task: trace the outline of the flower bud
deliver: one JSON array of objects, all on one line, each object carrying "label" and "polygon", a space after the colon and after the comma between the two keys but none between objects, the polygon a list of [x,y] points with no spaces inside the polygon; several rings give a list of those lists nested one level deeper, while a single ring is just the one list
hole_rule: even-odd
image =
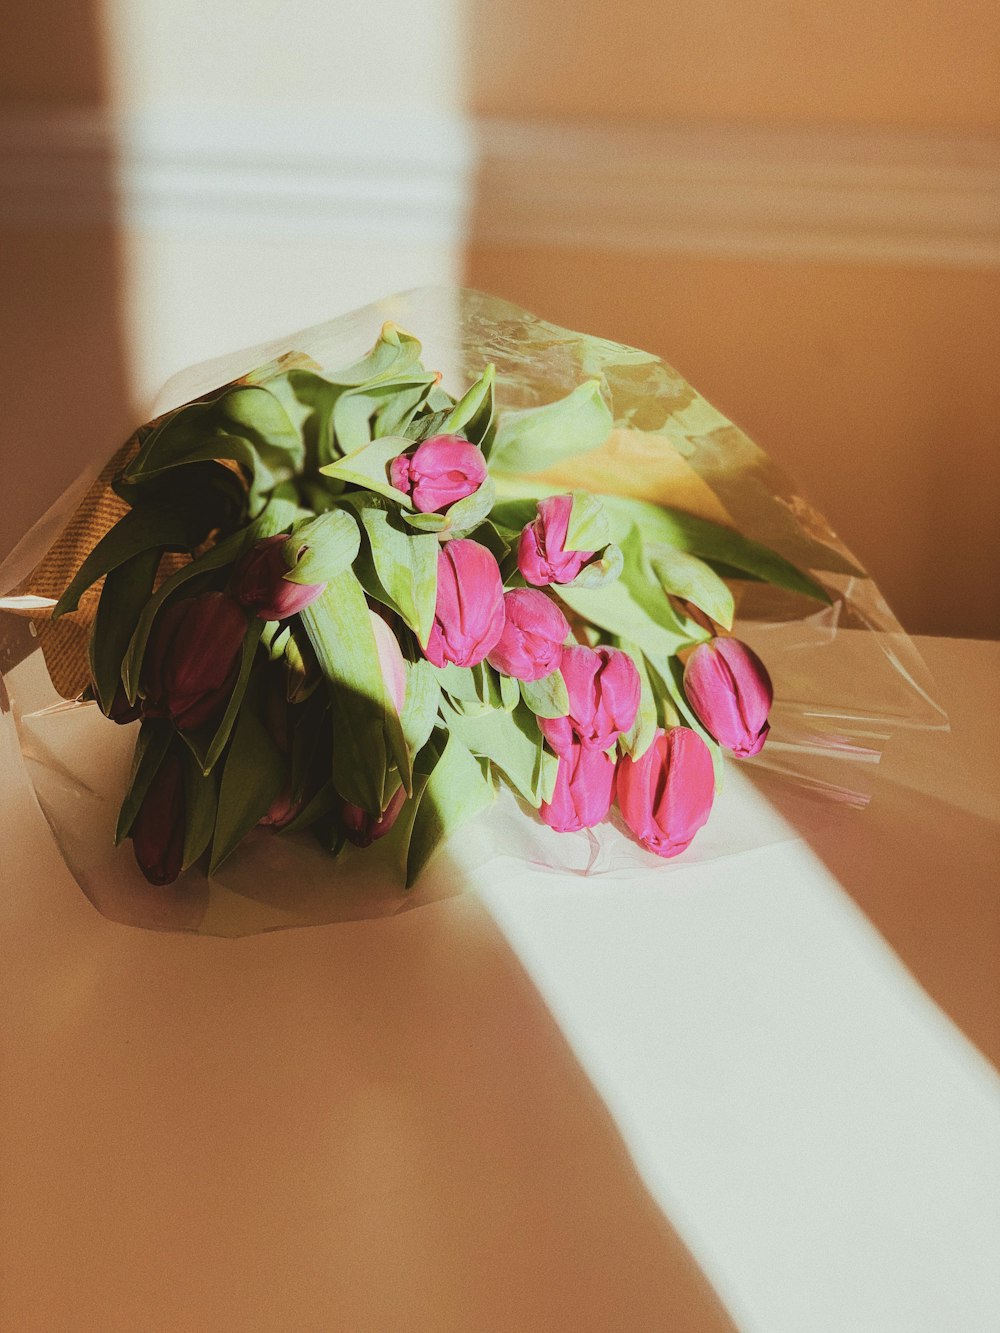
[{"label": "flower bud", "polygon": [[304,807],[306,799],[293,800],[290,786],[286,786],[272,802],[266,813],[258,822],[258,826],[272,829],[275,832],[279,832],[294,820]]},{"label": "flower bud", "polygon": [[741,758],[758,754],[764,744],[769,731],[768,715],[773,699],[773,688],[765,666],[748,646],[733,638],[718,637],[695,648],[686,662],[683,679],[684,689],[689,703],[704,727],[719,743]]},{"label": "flower bud", "polygon": [[613,799],[615,775],[615,763],[604,751],[587,747],[575,740],[559,755],[556,781],[551,801],[541,805],[540,815],[544,822],[556,831],[569,832],[594,826],[606,818]]},{"label": "flower bud", "polygon": [[402,715],[405,699],[407,682],[405,661],[397,639],[390,626],[375,610],[369,610],[381,672],[388,696],[392,702],[397,714]]},{"label": "flower bud", "polygon": [[401,785],[394,794],[382,815],[378,818],[354,804],[345,802],[342,809],[342,816],[345,832],[348,840],[358,847],[365,847],[389,833],[396,821],[405,803],[406,797],[405,790]]},{"label": "flower bud", "polygon": [[169,717],[181,731],[195,730],[218,713],[230,695],[238,673],[242,647],[247,629],[247,616],[234,598],[223,592],[210,592],[172,603],[156,618],[146,651],[142,672],[143,712],[148,716]]},{"label": "flower bud", "polygon": [[438,554],[438,585],[434,621],[424,655],[435,665],[441,667],[450,662],[462,667],[473,666],[482,661],[498,642],[504,626],[504,606],[502,582],[496,560],[487,548],[470,539],[459,539],[446,542]]},{"label": "flower bud", "polygon": [[640,758],[621,757],[617,767],[617,801],[625,822],[642,846],[663,857],[672,857],[684,851],[696,833],[707,821],[714,798],[714,769],[711,755],[705,742],[691,729],[677,726],[666,731],[658,730],[651,745]]},{"label": "flower bud", "polygon": [[627,653],[610,647],[569,646],[562,651],[561,669],[569,697],[569,714],[563,718],[539,719],[539,724],[546,738],[557,753],[563,753],[577,738],[587,748],[606,750],[616,742],[620,734],[630,729],[634,723],[640,703],[641,685],[637,669]]},{"label": "flower bud", "polygon": [[244,554],[236,565],[231,585],[231,591],[238,601],[250,611],[265,620],[282,620],[299,612],[318,598],[325,590],[327,584],[297,584],[285,578],[290,569],[283,550],[289,538],[285,535],[279,534],[257,542]]},{"label": "flower bud", "polygon": [[119,725],[126,725],[138,719],[142,714],[142,701],[138,698],[134,704],[130,704],[123,684],[118,684],[112,704],[106,716]]},{"label": "flower bud", "polygon": [[403,454],[392,460],[389,473],[391,484],[409,497],[419,512],[441,511],[478,490],[487,477],[487,466],[481,450],[475,445],[457,435],[440,435],[424,440],[411,455]]},{"label": "flower bud", "polygon": [[152,884],[160,886],[174,882],[182,869],[186,816],[182,760],[175,745],[167,753],[148,788],[130,831],[136,861],[145,878]]},{"label": "flower bud", "polygon": [[540,679],[559,667],[563,651],[562,646],[569,633],[569,626],[565,616],[556,603],[542,592],[535,589],[517,589],[504,594],[504,627],[498,642],[488,655],[489,664],[507,675],[528,682]]},{"label": "flower bud", "polygon": [[539,502],[537,517],[522,530],[518,548],[518,563],[520,571],[528,583],[539,586],[555,583],[567,583],[575,578],[583,567],[594,555],[594,551],[566,551],[565,546],[572,507],[572,497],[568,495],[547,497]]}]

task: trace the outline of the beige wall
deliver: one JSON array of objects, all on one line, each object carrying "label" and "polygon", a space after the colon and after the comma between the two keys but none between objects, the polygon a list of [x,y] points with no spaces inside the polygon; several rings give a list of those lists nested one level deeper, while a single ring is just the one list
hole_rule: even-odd
[{"label": "beige wall", "polygon": [[[873,573],[907,628],[915,631],[1000,636],[1000,378],[996,371],[1000,268],[968,266],[968,258],[934,267],[879,258],[877,242],[861,263],[834,262],[818,236],[815,260],[799,254],[755,259],[736,242],[709,242],[697,256],[676,251],[673,240],[635,246],[609,221],[604,244],[499,244],[482,209],[467,251],[466,276],[470,284],[504,294],[551,319],[646,347],[662,355],[781,461]],[[1000,8],[990,0],[925,0],[881,6],[858,0],[821,4],[808,0],[709,0],[684,6],[626,0],[612,10],[601,0],[563,0],[529,7],[520,0],[471,0],[477,41],[470,97],[476,110],[492,117],[529,117],[541,122],[626,122],[655,137],[656,128],[684,124],[793,129],[816,134],[822,152],[823,130],[970,131],[975,153],[995,151],[1000,123]],[[933,199],[933,169],[916,180],[917,199]],[[479,190],[486,201],[496,198],[488,162]],[[620,216],[629,221],[636,204],[623,190]]]},{"label": "beige wall", "polygon": [[470,0],[470,97],[475,110],[496,115],[679,121],[718,121],[1000,127],[1000,7],[991,0],[901,0],[881,5],[865,0],[702,0],[682,4],[651,0],[542,0]]}]

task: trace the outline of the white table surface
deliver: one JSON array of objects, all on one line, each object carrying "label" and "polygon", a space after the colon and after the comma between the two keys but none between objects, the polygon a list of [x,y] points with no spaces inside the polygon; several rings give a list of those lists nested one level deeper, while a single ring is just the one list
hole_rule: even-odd
[{"label": "white table surface", "polygon": [[801,839],[638,884],[504,874],[466,894],[395,918],[231,940],[147,933],[99,917],[67,874],[12,752],[0,753],[0,928],[2,932],[3,1073],[0,1112],[0,1327],[5,1331],[326,1330],[349,1333],[598,1333],[736,1327],[768,1333],[995,1333],[1000,1327],[1000,809],[998,790],[1000,644],[921,640],[954,732],[914,736],[890,752],[875,803],[865,814],[789,810]]}]

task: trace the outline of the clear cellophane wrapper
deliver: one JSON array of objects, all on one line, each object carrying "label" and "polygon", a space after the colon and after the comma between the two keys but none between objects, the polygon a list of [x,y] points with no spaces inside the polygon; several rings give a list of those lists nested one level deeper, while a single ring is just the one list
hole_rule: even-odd
[{"label": "clear cellophane wrapper", "polygon": [[307,832],[278,836],[262,830],[251,834],[213,877],[192,866],[172,886],[153,887],[141,876],[128,845],[114,847],[113,832],[128,778],[138,724],[114,726],[93,703],[78,701],[88,679],[86,647],[99,587],[82,598],[80,610],[50,625],[47,613],[91,548],[126,510],[109,483],[137,449],[144,427],[107,462],[70,488],[0,565],[0,718],[8,743],[19,746],[28,778],[69,868],[92,903],[113,921],[226,935],[387,915],[457,892],[478,878],[511,875],[525,866],[567,875],[656,876],[659,882],[691,865],[754,850],[796,836],[766,797],[773,780],[811,800],[861,808],[870,800],[880,757],[896,731],[946,727],[924,664],[876,587],[782,470],[665,363],[647,353],[559,328],[497,298],[465,290],[430,288],[401,294],[278,341],[189,369],[168,382],[155,405],[154,418],[273,364],[306,363],[333,370],[362,356],[389,320],[421,339],[424,365],[441,371],[443,387],[459,397],[487,363],[495,364],[497,411],[543,406],[598,377],[616,425],[606,445],[540,475],[545,484],[641,498],[731,526],[812,574],[831,594],[826,606],[765,583],[737,582],[737,634],[764,659],[776,687],[769,742],[753,760],[730,761],[710,821],[683,855],[667,862],[640,848],[613,818],[593,831],[554,833],[502,786],[496,803],[448,843],[409,892],[403,892],[401,827],[368,849],[348,849],[334,860]]}]

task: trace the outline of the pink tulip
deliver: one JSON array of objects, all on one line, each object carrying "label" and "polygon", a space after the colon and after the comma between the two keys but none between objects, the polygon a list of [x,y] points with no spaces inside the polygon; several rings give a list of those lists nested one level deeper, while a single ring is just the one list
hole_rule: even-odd
[{"label": "pink tulip", "polygon": [[381,672],[389,696],[397,713],[401,715],[404,707],[407,683],[405,662],[397,639],[391,628],[377,611],[369,610]]},{"label": "pink tulip", "polygon": [[692,708],[707,731],[721,744],[740,757],[749,757],[761,751],[769,731],[768,715],[773,699],[773,689],[766,667],[748,646],[733,638],[717,637],[709,642],[701,644],[692,652],[685,665],[683,681],[685,693]]},{"label": "pink tulip", "polygon": [[696,833],[707,821],[714,798],[714,772],[712,758],[706,743],[690,728],[674,727],[667,731],[658,730],[651,745],[638,760],[621,757],[617,769],[617,800],[624,820],[641,845],[663,857],[672,857],[684,851]]},{"label": "pink tulip", "polygon": [[170,717],[180,731],[192,731],[212,719],[228,700],[238,673],[242,648],[247,629],[247,616],[235,598],[223,592],[209,592],[172,603],[155,620],[143,663],[141,689],[144,698],[143,711],[147,716]]},{"label": "pink tulip", "polygon": [[539,502],[537,517],[522,530],[518,548],[518,563],[520,571],[528,583],[539,586],[555,583],[568,583],[577,576],[582,568],[595,555],[594,551],[565,551],[565,545],[572,506],[572,497],[567,495],[546,498]]},{"label": "pink tulip", "polygon": [[537,589],[517,589],[504,594],[505,624],[499,640],[488,656],[490,664],[507,675],[528,682],[540,679],[558,668],[563,652],[562,646],[569,633],[569,626],[565,616],[553,600]]},{"label": "pink tulip", "polygon": [[539,724],[546,738],[557,753],[563,753],[578,738],[586,748],[605,750],[616,742],[620,734],[632,728],[640,702],[641,686],[637,668],[626,652],[607,647],[593,649],[582,646],[571,646],[562,650],[561,668],[569,697],[569,714],[563,718],[539,719]]},{"label": "pink tulip", "polygon": [[477,491],[487,477],[487,467],[481,449],[456,435],[440,435],[429,438],[419,445],[413,453],[400,455],[390,463],[390,481],[395,488],[410,497],[416,509],[421,512],[442,511],[455,502]]},{"label": "pink tulip", "polygon": [[136,861],[145,878],[152,884],[160,886],[173,882],[180,873],[183,861],[186,815],[182,761],[176,747],[171,747],[149,785],[130,832]]},{"label": "pink tulip", "polygon": [[285,578],[290,569],[283,552],[288,536],[279,534],[255,543],[236,565],[231,586],[232,593],[243,606],[264,620],[281,620],[298,613],[318,598],[325,590],[327,584],[297,584]]},{"label": "pink tulip", "polygon": [[556,781],[551,802],[541,804],[540,815],[543,821],[556,831],[569,832],[594,826],[607,817],[613,798],[615,775],[615,763],[601,750],[586,747],[577,740],[559,755]]},{"label": "pink tulip", "polygon": [[438,587],[434,620],[425,655],[437,667],[452,663],[462,667],[473,666],[482,661],[498,642],[504,627],[503,591],[499,568],[494,557],[485,547],[470,539],[456,539],[443,544],[438,556]]},{"label": "pink tulip", "polygon": [[342,808],[342,815],[346,836],[356,846],[365,847],[384,836],[392,829],[405,803],[406,793],[401,785],[393,795],[386,809],[377,819],[359,806],[345,802]]}]

